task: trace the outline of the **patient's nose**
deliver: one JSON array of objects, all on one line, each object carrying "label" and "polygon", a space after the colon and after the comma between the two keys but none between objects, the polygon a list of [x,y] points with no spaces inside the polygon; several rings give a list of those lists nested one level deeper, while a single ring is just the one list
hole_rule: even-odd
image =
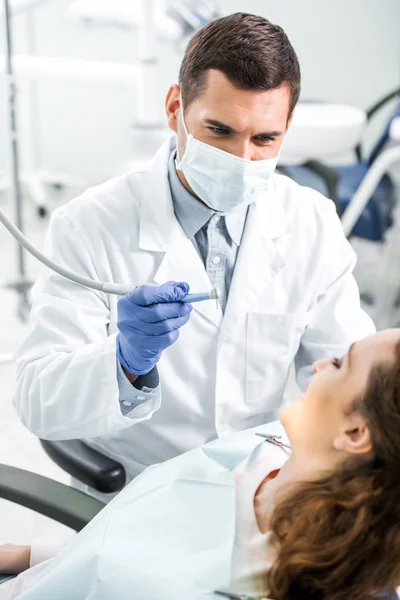
[{"label": "patient's nose", "polygon": [[315,374],[323,370],[332,363],[331,359],[322,359],[315,362],[314,361],[313,367],[313,371]]}]

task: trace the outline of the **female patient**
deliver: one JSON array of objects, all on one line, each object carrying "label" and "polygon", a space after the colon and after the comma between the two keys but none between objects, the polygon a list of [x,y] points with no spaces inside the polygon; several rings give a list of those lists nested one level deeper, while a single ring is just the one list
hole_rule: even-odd
[{"label": "female patient", "polygon": [[[99,545],[105,549],[113,534],[112,512],[125,519],[120,544],[124,535],[128,538],[129,557],[104,550],[107,563],[97,562],[95,590],[84,586],[65,591],[60,582],[72,574],[82,562],[93,560],[93,547],[88,558],[78,550],[89,543],[90,533],[85,536],[85,530],[74,539],[72,553],[66,549],[45,571],[20,598],[44,600],[52,598],[132,598],[144,600],[154,597],[154,580],[163,576],[161,599],[178,598],[219,598],[212,593],[217,589],[282,600],[371,600],[400,584],[400,330],[388,330],[354,344],[346,356],[317,362],[314,367],[315,374],[307,391],[300,400],[282,412],[281,421],[291,445],[291,454],[283,447],[264,442],[257,445],[247,458],[233,469],[236,509],[233,543],[226,545],[231,576],[228,586],[219,585],[215,567],[219,560],[211,541],[204,572],[209,578],[195,570],[204,553],[204,547],[194,549],[189,567],[173,559],[175,537],[169,540],[171,557],[166,576],[156,561],[166,561],[162,548],[165,544],[160,533],[164,525],[163,502],[154,503],[151,526],[140,524],[141,498],[130,503],[128,511],[118,506],[119,495],[98,517]],[[185,504],[170,515],[171,525],[177,540],[184,536],[196,545],[196,526],[211,531],[216,527],[212,513],[216,495],[212,503],[191,518]],[[194,484],[179,488],[178,492],[195,505],[202,488]],[[146,535],[152,544],[151,569],[147,568],[139,546]],[[159,471],[161,481],[168,462],[147,471],[129,486],[133,488]],[[218,511],[218,521],[222,528],[229,512],[227,502],[225,511]],[[134,526],[126,528],[127,518],[136,519]],[[151,489],[144,500],[152,505]],[[179,585],[184,579],[186,587],[181,595]],[[225,485],[220,485],[220,494],[226,493]],[[149,561],[148,544],[144,552]],[[191,588],[186,585],[192,576]]]}]

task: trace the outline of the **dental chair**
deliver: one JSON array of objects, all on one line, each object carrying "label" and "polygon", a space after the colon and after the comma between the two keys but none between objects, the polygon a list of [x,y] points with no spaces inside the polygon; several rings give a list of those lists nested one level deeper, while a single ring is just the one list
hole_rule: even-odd
[{"label": "dental chair", "polygon": [[[78,532],[86,526],[104,506],[102,502],[82,492],[38,474],[0,463],[0,499],[7,500],[30,509],[54,520]],[[0,575],[0,584],[13,576]]]},{"label": "dental chair", "polygon": [[7,500],[35,511],[60,523],[76,531],[80,531],[104,506],[102,502],[78,490],[35,473],[0,463],[0,499]]},{"label": "dental chair", "polygon": [[77,440],[56,441],[40,440],[42,446],[49,457],[60,467],[74,478],[97,491],[102,493],[109,494],[119,492],[124,486],[126,482],[126,473],[123,465],[116,461],[87,446],[84,442]]},{"label": "dental chair", "polygon": [[[331,166],[316,160],[311,160],[299,166],[280,165],[280,171],[300,184],[314,188],[333,200],[338,214],[341,218],[344,232],[349,239],[354,237],[383,245],[386,240],[386,234],[393,224],[397,197],[396,186],[388,171],[399,159],[398,145],[394,148],[387,148],[389,141],[399,142],[391,136],[391,126],[400,116],[400,87],[385,96],[366,112],[367,123],[388,103],[398,98],[398,102],[390,119],[368,158],[363,158],[361,143],[354,148],[357,162],[342,166]],[[373,306],[376,312],[375,319],[380,315],[387,315],[393,308],[397,311],[400,306],[400,289],[393,303],[388,304],[387,295],[378,283],[379,294],[369,290],[361,291],[361,297],[366,305]],[[381,273],[388,273],[393,260],[391,244],[381,269]]]},{"label": "dental chair", "polygon": [[[355,149],[357,161],[353,164],[341,166],[332,166],[324,164],[317,160],[312,160],[299,166],[289,166],[281,165],[280,169],[283,173],[302,185],[311,187],[321,192],[332,199],[335,203],[339,216],[341,216],[351,203],[352,198],[372,166],[383,151],[389,139],[390,126],[394,118],[400,115],[400,88],[388,94],[367,111],[367,118],[368,122],[389,102],[398,97],[399,101],[384,131],[372,150],[368,158],[363,158],[361,143]],[[382,177],[357,221],[348,233],[348,237],[353,236],[376,242],[383,242],[387,231],[393,223],[393,212],[396,202],[396,191],[395,184],[386,172]]]},{"label": "dental chair", "polygon": [[[114,494],[122,490],[126,482],[126,473],[122,464],[104,455],[90,447],[80,440],[51,441],[40,439],[41,444],[48,456],[60,467],[78,481],[103,494]],[[141,390],[144,385],[153,388],[157,386],[159,381],[157,370],[153,370],[149,373],[140,377],[132,384],[137,390]]]}]

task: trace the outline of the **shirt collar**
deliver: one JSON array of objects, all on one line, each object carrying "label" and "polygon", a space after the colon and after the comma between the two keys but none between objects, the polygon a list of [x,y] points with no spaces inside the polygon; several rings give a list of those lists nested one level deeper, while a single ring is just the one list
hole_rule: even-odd
[{"label": "shirt collar", "polygon": [[[215,211],[196,199],[184,186],[180,180],[177,173],[175,164],[176,148],[173,147],[169,160],[168,175],[175,215],[189,239],[193,238],[198,232],[210,219],[214,214],[222,214]],[[249,206],[241,205],[235,209],[227,213],[223,213],[227,230],[229,235],[235,244],[239,246],[241,242]]]}]

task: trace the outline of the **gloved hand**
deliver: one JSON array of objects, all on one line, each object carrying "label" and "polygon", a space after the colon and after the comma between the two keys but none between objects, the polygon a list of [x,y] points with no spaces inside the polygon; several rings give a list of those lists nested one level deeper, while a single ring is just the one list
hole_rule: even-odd
[{"label": "gloved hand", "polygon": [[171,281],[159,286],[143,285],[136,288],[130,293],[122,297],[118,302],[118,315],[117,356],[122,366],[128,373],[136,375],[143,375],[151,371],[159,360],[163,351],[177,340],[180,328],[188,322],[192,309],[192,305],[179,302],[188,294],[189,288],[188,283]]}]

